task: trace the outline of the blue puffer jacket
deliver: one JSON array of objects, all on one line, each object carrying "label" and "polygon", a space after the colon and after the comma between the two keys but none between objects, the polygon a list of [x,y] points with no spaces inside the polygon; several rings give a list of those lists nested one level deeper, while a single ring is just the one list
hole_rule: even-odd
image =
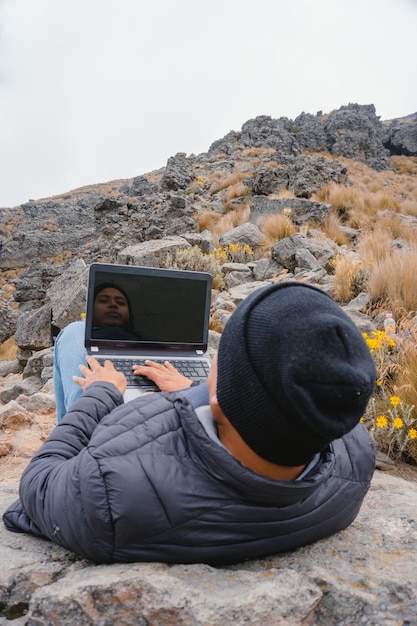
[{"label": "blue puffer jacket", "polygon": [[333,443],[311,475],[300,481],[284,482],[264,478],[247,469],[224,449],[208,437],[187,400],[175,393],[146,396],[125,404],[114,386],[107,383],[95,383],[90,385],[61,424],[56,427],[24,472],[20,485],[20,499],[5,512],[3,519],[9,530],[45,537],[87,558],[100,563],[146,561],[219,564],[236,562],[292,549],[316,541],[348,526],[356,517],[369,486],[374,467],[373,445],[365,428],[360,424],[349,434]]}]

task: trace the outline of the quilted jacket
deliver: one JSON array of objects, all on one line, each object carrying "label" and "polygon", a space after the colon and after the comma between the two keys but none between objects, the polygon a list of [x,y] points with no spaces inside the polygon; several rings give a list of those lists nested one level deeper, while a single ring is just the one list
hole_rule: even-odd
[{"label": "quilted jacket", "polygon": [[178,393],[159,393],[143,397],[124,404],[121,394],[110,383],[95,383],[89,386],[64,419],[53,431],[22,475],[18,499],[2,516],[8,530],[44,537],[91,560],[101,563],[145,561],[222,564],[237,562],[293,549],[316,541],[347,527],[356,517],[370,484],[374,466],[374,450],[369,434],[361,424],[322,453],[320,463],[303,480],[286,482],[261,477],[245,467],[226,450],[207,435],[189,402]]}]

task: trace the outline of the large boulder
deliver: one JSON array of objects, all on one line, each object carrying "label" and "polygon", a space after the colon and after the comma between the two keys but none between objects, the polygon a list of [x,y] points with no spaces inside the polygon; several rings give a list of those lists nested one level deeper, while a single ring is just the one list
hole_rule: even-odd
[{"label": "large boulder", "polygon": [[[0,624],[50,624],[56,626],[112,626],[116,624],[145,624],[201,626],[227,624],[269,624],[299,626],[333,626],[337,624],[392,626],[417,623],[417,601],[415,593],[417,586],[417,529],[415,519],[417,496],[415,483],[377,471],[373,479],[370,491],[355,522],[347,529],[333,536],[290,553],[275,555],[226,567],[211,567],[205,564],[185,565],[169,565],[154,563],[95,565],[51,543],[25,535],[10,533],[0,524]],[[2,512],[17,496],[17,484],[11,482],[0,484],[0,508]]]}]

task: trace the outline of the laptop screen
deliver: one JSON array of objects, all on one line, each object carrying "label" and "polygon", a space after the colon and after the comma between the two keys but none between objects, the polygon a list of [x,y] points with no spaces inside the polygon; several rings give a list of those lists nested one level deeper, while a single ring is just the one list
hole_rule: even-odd
[{"label": "laptop screen", "polygon": [[166,269],[95,263],[90,266],[87,298],[86,321],[86,347],[97,346],[107,350],[126,347],[136,350],[147,349],[163,349],[189,346],[193,349],[205,351],[207,347],[212,277],[209,273]]}]

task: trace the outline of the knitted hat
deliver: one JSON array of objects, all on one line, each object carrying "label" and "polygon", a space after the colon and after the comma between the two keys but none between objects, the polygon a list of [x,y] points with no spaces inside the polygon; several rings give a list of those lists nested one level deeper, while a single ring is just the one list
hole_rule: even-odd
[{"label": "knitted hat", "polygon": [[356,326],[332,298],[317,288],[300,283],[286,282],[257,290],[245,299],[237,308],[228,321],[221,336],[218,353],[217,397],[221,410],[249,447],[263,459],[285,466],[303,465],[333,440],[340,437],[355,427],[363,414],[374,387],[376,374],[373,360],[364,339]]}]

